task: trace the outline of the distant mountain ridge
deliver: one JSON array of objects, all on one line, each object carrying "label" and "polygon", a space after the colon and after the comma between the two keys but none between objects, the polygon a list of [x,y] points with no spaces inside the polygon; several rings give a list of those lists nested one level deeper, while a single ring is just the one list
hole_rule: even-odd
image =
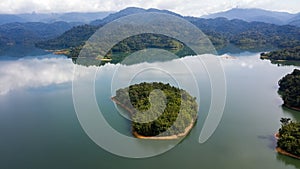
[{"label": "distant mountain ridge", "polygon": [[300,27],[300,13],[297,14],[292,18],[289,20],[289,24],[292,25]]},{"label": "distant mountain ridge", "polygon": [[246,21],[237,19],[229,20],[225,18],[208,19],[192,17],[184,17],[178,14],[169,11],[153,9],[131,8],[127,8],[116,13],[111,14],[102,20],[97,20],[91,23],[91,25],[82,26],[73,28],[59,37],[37,44],[37,46],[46,49],[57,49],[74,48],[79,49],[78,47],[83,44],[90,37],[87,35],[92,35],[97,29],[107,23],[127,15],[145,12],[157,12],[166,13],[180,17],[192,23],[203,31],[210,39],[217,49],[220,49],[232,44],[241,49],[274,48],[279,48],[292,47],[296,45],[300,45],[300,28],[294,26],[286,25],[281,26],[268,23],[258,22],[246,22]]},{"label": "distant mountain ridge", "polygon": [[45,23],[37,22],[32,22],[22,23],[14,22],[16,23],[11,23],[0,25],[0,50],[5,50],[11,48],[15,46],[23,45],[24,46],[34,46],[34,44],[40,41],[45,41],[45,40],[54,38],[62,34],[76,25],[70,23],[64,22]]},{"label": "distant mountain ridge", "polygon": [[[254,49],[260,47],[270,47],[278,48],[293,47],[296,45],[300,45],[300,28],[298,27],[288,25],[280,26],[268,23],[258,22],[248,22],[238,19],[229,20],[226,18],[207,19],[194,17],[184,17],[176,13],[166,10],[152,9],[146,9],[131,7],[115,13],[113,13],[102,19],[91,22],[91,24],[76,26],[78,23],[57,22],[53,23],[30,22],[28,23],[12,23],[0,25],[0,49],[7,46],[27,44],[35,44],[39,47],[45,49],[54,49],[77,48],[85,43],[86,40],[100,27],[112,21],[127,15],[145,12],[156,12],[174,15],[182,18],[192,23],[202,30],[210,39],[215,46],[219,49],[232,44],[244,49]],[[300,15],[283,13],[279,13],[280,16],[296,24],[300,22]],[[15,17],[16,20],[21,18]]]},{"label": "distant mountain ridge", "polygon": [[141,13],[148,12],[155,12],[168,14],[180,17],[182,17],[182,16],[176,13],[166,10],[161,10],[152,8],[148,9],[139,8],[135,7],[130,7],[119,11],[120,12],[113,13],[102,19],[99,19],[91,22],[90,24],[93,25],[97,26],[99,25],[103,25],[107,23],[111,22],[117,19],[128,15]]},{"label": "distant mountain ridge", "polygon": [[[126,15],[135,13],[148,12],[156,12],[165,13],[177,16],[182,17],[182,16],[176,13],[166,10],[161,10],[152,8],[148,9],[139,8],[135,7],[130,7],[115,13],[111,12],[79,12],[57,13],[38,13],[12,14],[0,14],[0,25],[3,24],[15,22],[19,22],[23,23],[28,22],[38,22],[51,23],[60,21],[69,22],[75,22],[85,24],[100,25],[111,22],[111,21]],[[296,14],[286,13],[288,12],[282,12],[270,11],[261,9],[253,8],[234,8],[227,11],[215,13],[203,16],[200,17],[205,19],[213,18],[224,17],[230,20],[234,19],[238,19],[250,22],[256,21],[275,24],[279,25],[292,24],[290,25],[300,26],[300,13]]]},{"label": "distant mountain ridge", "polygon": [[279,25],[285,25],[289,24],[297,26],[300,26],[298,23],[295,23],[296,19],[300,19],[299,17],[300,13],[296,14],[286,13],[288,12],[282,12],[270,11],[261,9],[253,8],[246,9],[240,8],[234,8],[227,11],[212,14],[203,16],[200,18],[206,18],[206,19],[210,18],[214,18],[223,17],[229,19],[229,20],[236,19],[245,20],[243,21],[251,22],[255,21],[269,23]]},{"label": "distant mountain ridge", "polygon": [[34,13],[14,14],[0,14],[0,25],[9,23],[18,22],[22,23],[29,22],[35,22],[52,23],[61,21],[66,22],[75,22],[84,24],[86,23],[90,23],[91,21],[104,18],[110,14],[112,12],[69,12],[67,13]]},{"label": "distant mountain ridge", "polygon": [[9,23],[18,22],[26,22],[26,21],[25,19],[15,15],[7,14],[0,14],[0,25]]}]

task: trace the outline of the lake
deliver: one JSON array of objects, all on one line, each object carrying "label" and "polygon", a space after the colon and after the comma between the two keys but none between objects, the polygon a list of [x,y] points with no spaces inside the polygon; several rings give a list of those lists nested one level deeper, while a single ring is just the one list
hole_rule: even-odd
[{"label": "lake", "polygon": [[[227,54],[223,56],[234,56],[220,58],[225,73],[227,94],[223,116],[217,128],[211,137],[205,143],[199,144],[198,139],[210,106],[211,92],[209,78],[203,65],[199,64],[199,56],[185,58],[159,63],[144,63],[128,66],[107,64],[101,67],[95,67],[75,66],[71,60],[62,56],[48,54],[17,59],[0,59],[0,66],[0,168],[38,168],[48,169],[58,168],[86,169],[103,168],[134,168],[138,166],[146,169],[155,167],[164,168],[197,168],[214,169],[218,168],[229,169],[237,168],[250,169],[256,168],[291,169],[300,168],[300,161],[278,154],[275,150],[276,143],[274,136],[280,126],[280,117],[289,117],[296,120],[300,120],[300,113],[280,107],[283,103],[277,92],[278,87],[277,82],[286,74],[292,72],[295,66],[277,66],[266,60],[259,60],[259,53],[249,53],[245,52],[238,54]],[[97,70],[94,79],[95,95],[99,108],[107,121],[114,129],[125,135],[130,136],[130,123],[120,109],[114,105],[110,98],[118,88],[143,81],[161,81],[183,88],[193,95],[199,92],[200,98],[198,98],[200,108],[198,122],[189,135],[171,150],[154,157],[138,159],[126,158],[111,154],[94,143],[84,131],[78,119],[73,103],[72,86],[74,67],[85,72]],[[160,141],[137,141],[136,146],[145,148],[145,151],[156,151],[167,146],[168,142]],[[156,67],[168,67],[172,74],[165,73]],[[137,74],[130,73],[148,66],[149,68]],[[98,132],[105,137],[107,131],[100,129]],[[189,69],[183,69],[184,65],[191,70],[194,76],[190,75]],[[107,142],[117,142],[121,145],[123,141],[113,140]]]}]

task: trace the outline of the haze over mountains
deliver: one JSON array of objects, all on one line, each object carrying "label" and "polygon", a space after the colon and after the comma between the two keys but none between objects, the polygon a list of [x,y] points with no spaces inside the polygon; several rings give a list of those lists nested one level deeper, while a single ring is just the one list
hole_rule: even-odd
[{"label": "haze over mountains", "polygon": [[251,9],[233,8],[233,9],[223,12],[221,12],[209,15],[202,16],[201,18],[215,18],[222,17],[226,18],[230,20],[235,19],[239,19],[250,22],[256,21],[261,22],[270,23],[280,25],[285,25],[289,24],[291,25],[300,26],[300,13],[294,14],[283,12],[269,11],[261,9],[254,9],[256,8]]},{"label": "haze over mountains", "polygon": [[138,8],[134,7],[131,7],[121,10],[118,12],[110,14],[106,17],[105,18],[96,20],[91,22],[90,24],[93,25],[101,25],[105,24],[122,17],[125,16],[132,14],[134,14],[146,12],[156,12],[168,14],[180,17],[182,17],[182,16],[176,13],[166,10],[161,10],[152,8],[148,9]]},{"label": "haze over mountains", "polygon": [[[51,23],[61,21],[67,22],[88,23],[95,25],[101,20],[104,20],[101,22],[109,22],[116,18],[130,14],[134,13],[149,12],[158,12],[170,14],[180,16],[182,16],[178,14],[167,10],[161,10],[152,8],[148,9],[138,8],[134,7],[130,7],[116,12],[80,12],[58,13],[38,13],[12,14],[0,14],[0,25],[8,23],[17,22],[22,22],[20,23],[29,22],[38,22]],[[227,11],[202,16],[199,18],[215,18],[222,17],[226,18],[230,20],[235,19],[239,19],[250,22],[255,21],[276,24],[281,25],[290,24],[299,26],[300,18],[300,13],[294,14],[284,12],[270,11],[261,9],[251,8],[234,8]],[[190,17],[195,17],[194,15]]]},{"label": "haze over mountains", "polygon": [[84,24],[85,23],[89,23],[94,20],[101,19],[109,15],[111,13],[109,12],[93,12],[87,13],[89,12],[83,13],[79,12],[61,13],[36,13],[32,12],[34,13],[16,14],[0,14],[0,24],[3,24],[15,22],[19,22],[23,23],[28,22],[39,22],[50,23],[62,21],[67,22],[75,22]]},{"label": "haze over mountains", "polygon": [[[16,44],[36,45],[45,49],[58,49],[74,47],[81,45],[101,26],[114,20],[127,15],[145,12],[157,12],[169,14],[184,18],[195,25],[208,35],[213,43],[221,48],[233,43],[233,44],[245,47],[250,47],[254,48],[258,45],[263,46],[269,45],[281,48],[282,47],[294,46],[300,42],[300,28],[296,26],[300,26],[300,14],[293,14],[269,11],[258,9],[233,9],[228,11],[205,16],[201,18],[186,16],[182,16],[176,13],[167,10],[149,9],[130,7],[115,13],[80,13],[52,14],[34,14],[0,15],[0,23],[13,22],[0,25],[0,50]],[[39,22],[26,22],[28,21],[41,21]],[[84,25],[84,22],[88,22],[88,25]],[[285,24],[295,25],[295,26],[289,26]],[[56,22],[60,20],[64,21]],[[106,14],[107,16],[103,18]]]}]

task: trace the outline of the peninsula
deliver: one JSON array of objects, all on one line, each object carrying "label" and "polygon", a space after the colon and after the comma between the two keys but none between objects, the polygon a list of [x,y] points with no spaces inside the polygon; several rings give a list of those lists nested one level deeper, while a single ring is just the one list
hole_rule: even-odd
[{"label": "peninsula", "polygon": [[300,46],[294,46],[296,47],[282,49],[269,52],[265,52],[260,54],[260,58],[263,59],[267,59],[271,61],[271,62],[275,64],[292,65],[299,65],[300,63]]},{"label": "peninsula", "polygon": [[288,74],[281,79],[278,83],[279,84],[279,88],[278,92],[281,96],[284,102],[284,106],[297,111],[300,111],[300,70],[298,69],[294,69],[294,71],[290,74]]},{"label": "peninsula", "polygon": [[279,153],[298,159],[300,159],[300,123],[291,121],[291,119],[287,118],[281,118],[281,128],[280,128],[278,133],[275,135],[277,139],[277,144],[276,151]]}]

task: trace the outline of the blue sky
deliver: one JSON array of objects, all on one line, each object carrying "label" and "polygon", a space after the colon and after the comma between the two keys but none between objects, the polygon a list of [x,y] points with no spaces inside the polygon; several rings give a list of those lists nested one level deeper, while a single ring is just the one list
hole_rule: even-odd
[{"label": "blue sky", "polygon": [[207,14],[216,12],[223,11],[236,7],[245,8],[261,8],[269,10],[278,11],[283,11],[292,13],[296,13],[300,12],[300,0],[1,0],[0,5],[0,13],[27,13],[36,12],[40,13],[59,12],[85,12],[108,11],[117,11],[128,7],[135,6],[133,7],[152,8],[165,9],[173,11],[184,15],[199,16]]}]

